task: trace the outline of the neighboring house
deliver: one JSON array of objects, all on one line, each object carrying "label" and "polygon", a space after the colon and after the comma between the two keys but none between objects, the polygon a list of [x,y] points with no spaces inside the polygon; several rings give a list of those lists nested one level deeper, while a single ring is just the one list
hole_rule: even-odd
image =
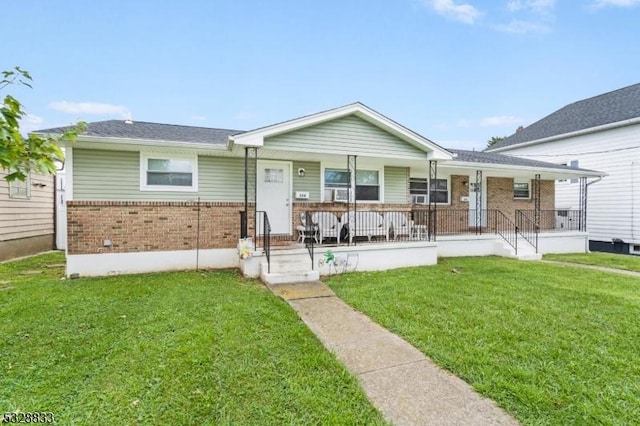
[{"label": "neighboring house", "polygon": [[[601,176],[599,172],[494,154],[446,149],[360,103],[356,103],[246,132],[152,123],[113,120],[88,124],[87,131],[66,148],[67,274],[93,275],[197,267],[237,267],[239,263],[236,247],[241,236],[258,236],[266,253],[271,245],[289,245],[306,239],[341,246],[370,240],[388,242],[377,247],[405,244],[411,250],[400,255],[392,251],[372,262],[370,268],[435,262],[436,256],[497,254],[496,239],[505,238],[518,254],[515,222],[523,232],[537,217],[544,232],[558,229],[554,197],[554,181]],[[542,251],[585,251],[586,239],[578,210],[573,225],[545,236],[530,227],[529,241]],[[302,218],[316,222],[315,228],[301,228]],[[362,244],[359,268],[368,268]],[[38,133],[60,133],[64,129],[47,129]],[[430,251],[428,262],[420,253],[423,248]],[[265,232],[267,217],[271,232]]]},{"label": "neighboring house", "polygon": [[587,168],[593,168],[608,174],[602,181],[590,181],[584,189],[576,179],[564,179],[556,183],[556,206],[560,208],[576,208],[580,203],[581,195],[588,194],[587,213],[587,229],[589,233],[591,250],[612,251],[640,254],[640,84],[636,84],[570,104],[508,137],[485,151]]},{"label": "neighboring house", "polygon": [[7,173],[0,172],[0,261],[16,257],[34,254],[54,248],[54,177],[34,174],[28,174],[26,181],[19,181],[7,182],[4,178]]}]

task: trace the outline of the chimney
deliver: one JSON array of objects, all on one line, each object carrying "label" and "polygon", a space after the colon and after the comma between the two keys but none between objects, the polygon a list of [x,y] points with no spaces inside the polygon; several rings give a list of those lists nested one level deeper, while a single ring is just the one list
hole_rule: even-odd
[{"label": "chimney", "polygon": [[521,124],[516,130],[516,133],[522,131],[524,128]]}]

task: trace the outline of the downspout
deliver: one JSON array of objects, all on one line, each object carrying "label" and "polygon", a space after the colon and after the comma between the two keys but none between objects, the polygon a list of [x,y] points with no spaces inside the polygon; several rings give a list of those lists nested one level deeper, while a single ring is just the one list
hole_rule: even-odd
[{"label": "downspout", "polygon": [[58,234],[57,229],[58,222],[57,217],[58,210],[57,205],[58,189],[58,185],[57,174],[54,174],[53,177],[53,249],[57,249],[57,238]]},{"label": "downspout", "polygon": [[[587,209],[588,189],[589,185],[591,185],[601,181],[603,178],[603,176],[599,176],[597,179],[591,182],[587,182],[585,185],[585,192],[584,211],[585,231],[587,228]],[[588,237],[585,243],[585,253],[589,253],[589,240]]]}]

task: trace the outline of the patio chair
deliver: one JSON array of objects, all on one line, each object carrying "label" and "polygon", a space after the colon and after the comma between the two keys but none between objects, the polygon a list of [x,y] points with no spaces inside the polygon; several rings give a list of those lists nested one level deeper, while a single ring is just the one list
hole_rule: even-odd
[{"label": "patio chair", "polygon": [[317,226],[312,223],[307,223],[307,213],[302,211],[299,215],[300,221],[300,225],[295,226],[298,233],[298,243],[304,243],[307,238],[313,238],[315,241],[315,243],[318,243],[318,231]]},{"label": "patio chair", "polygon": [[393,241],[397,240],[398,236],[405,236],[409,239],[412,235],[413,231],[413,221],[408,218],[408,212],[403,212],[398,211],[394,212],[386,212],[384,215],[386,225],[388,228],[390,233],[393,232]]},{"label": "patio chair", "polygon": [[319,243],[322,244],[324,239],[329,238],[336,238],[338,244],[340,240],[341,223],[333,212],[322,211],[313,213],[312,218],[313,225],[317,226],[317,234],[319,239]]},{"label": "patio chair", "polygon": [[380,213],[371,211],[359,211],[355,212],[351,211],[342,215],[342,222],[348,224],[349,228],[349,239],[350,243],[354,240],[352,238],[366,236],[370,242],[373,236],[384,236],[388,242],[388,227],[383,217]]}]

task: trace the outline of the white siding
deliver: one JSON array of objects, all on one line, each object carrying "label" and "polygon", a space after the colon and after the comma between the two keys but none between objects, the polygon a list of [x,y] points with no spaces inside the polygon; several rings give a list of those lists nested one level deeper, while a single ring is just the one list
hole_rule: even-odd
[{"label": "white siding", "polygon": [[[590,169],[604,172],[608,174],[602,181],[589,186],[588,195],[587,227],[591,240],[610,242],[614,238],[619,238],[628,243],[640,244],[640,124],[587,135],[554,141],[527,147],[511,149],[500,153],[556,163],[568,163],[573,160],[578,160],[580,168]],[[578,208],[579,198],[579,187],[578,183],[560,182],[556,186],[556,207],[561,208]]]}]

